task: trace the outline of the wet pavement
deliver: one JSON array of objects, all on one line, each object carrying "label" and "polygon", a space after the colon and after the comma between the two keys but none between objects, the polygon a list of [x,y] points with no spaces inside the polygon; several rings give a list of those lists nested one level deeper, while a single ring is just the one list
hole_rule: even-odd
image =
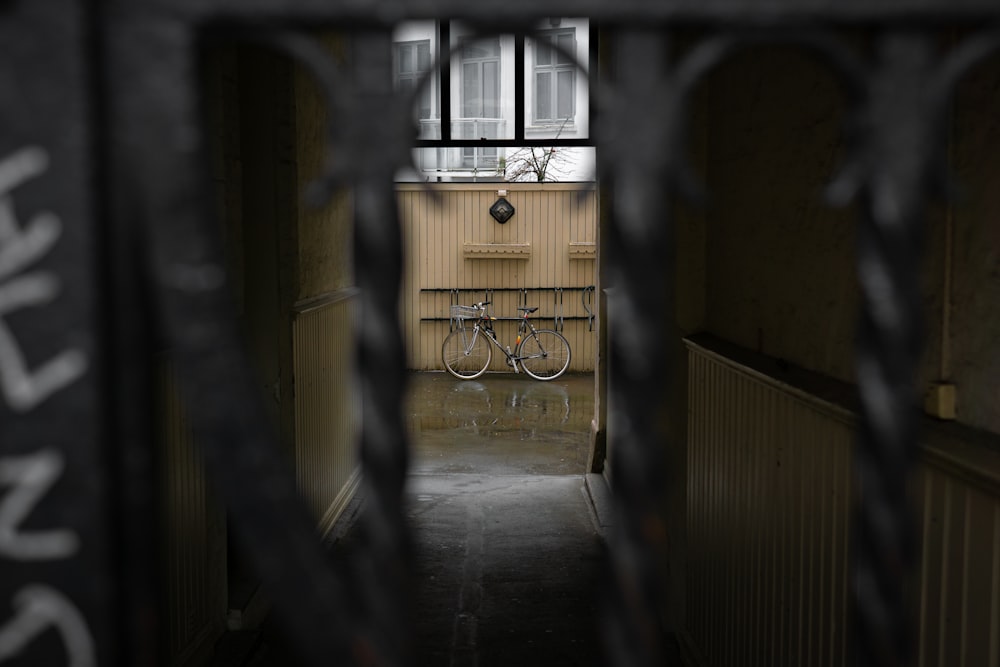
[{"label": "wet pavement", "polygon": [[[410,374],[405,416],[411,440],[411,470],[406,489],[406,509],[415,543],[414,580],[414,616],[415,666],[596,666],[604,664],[597,621],[599,584],[604,568],[603,541],[584,482],[594,404],[594,379],[592,374],[569,374],[545,383],[520,374],[490,374],[474,380],[459,380],[445,373]],[[269,622],[262,631],[245,633],[240,639],[253,648],[245,655],[216,665],[295,665]],[[349,529],[333,548],[350,549],[352,533]]]},{"label": "wet pavement", "polygon": [[474,380],[460,380],[446,373],[415,373],[410,376],[406,416],[412,445],[411,474],[478,473],[492,475],[528,474],[581,475],[585,472],[594,407],[594,378],[592,374],[570,374],[543,383],[525,376],[507,373],[490,374]]},{"label": "wet pavement", "polygon": [[583,483],[594,407],[593,375],[570,375],[543,383],[521,375],[499,374],[463,381],[441,373],[415,375],[411,381],[407,414],[413,449],[408,491],[410,517],[417,543],[416,574],[416,652],[418,665],[601,665],[596,599],[603,552]]}]

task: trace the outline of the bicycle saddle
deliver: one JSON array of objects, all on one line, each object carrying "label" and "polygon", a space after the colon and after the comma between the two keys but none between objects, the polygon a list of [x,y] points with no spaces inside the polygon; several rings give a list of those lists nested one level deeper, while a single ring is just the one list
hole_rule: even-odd
[{"label": "bicycle saddle", "polygon": [[538,307],[518,307],[518,310],[524,312],[528,314],[532,313],[538,310]]}]

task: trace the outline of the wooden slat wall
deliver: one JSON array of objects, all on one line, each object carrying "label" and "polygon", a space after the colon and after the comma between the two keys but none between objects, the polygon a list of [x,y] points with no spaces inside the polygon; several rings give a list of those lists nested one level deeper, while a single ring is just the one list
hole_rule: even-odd
[{"label": "wooden slat wall", "polygon": [[[410,368],[421,370],[441,369],[440,346],[448,331],[448,322],[421,322],[421,318],[449,316],[450,293],[422,293],[420,289],[523,288],[587,287],[595,284],[595,258],[571,258],[571,244],[596,242],[597,207],[596,190],[591,184],[563,184],[492,183],[488,184],[433,184],[426,187],[402,184],[396,188],[404,233],[405,272],[401,310]],[[573,354],[572,371],[591,371],[594,367],[596,335],[585,321],[566,321],[563,333],[569,340]],[[531,244],[528,259],[466,259],[464,244]],[[541,327],[552,328],[556,295],[554,289],[548,292],[529,291],[528,304],[540,306]],[[501,226],[487,213],[501,189],[507,189],[506,199],[517,209],[514,217]],[[494,316],[517,316],[517,293],[494,295]],[[564,316],[586,316],[579,290],[562,293]],[[499,339],[514,346],[515,324],[498,323]],[[507,370],[502,359],[494,359],[493,370]],[[483,294],[462,295],[468,301],[484,299]]]},{"label": "wooden slat wall", "polygon": [[[848,666],[849,532],[855,417],[848,411],[792,388],[698,346],[689,343],[688,534],[688,621],[690,633],[711,666]],[[919,666],[1000,665],[1000,451],[954,439],[924,445],[916,480],[917,511],[922,528],[921,563],[913,584],[919,604]]]},{"label": "wooden slat wall", "polygon": [[166,665],[199,664],[211,651],[216,641],[225,630],[226,600],[226,549],[225,516],[223,509],[210,495],[201,455],[195,445],[192,432],[181,401],[172,369],[164,357],[157,362],[156,392],[158,397],[158,443],[163,463],[160,483],[163,490],[163,544],[166,551],[163,566],[167,606],[165,622]]},{"label": "wooden slat wall", "polygon": [[730,665],[779,666],[845,665],[847,596],[849,490],[852,432],[848,414],[795,396],[775,384],[693,347],[689,356],[689,566],[689,625],[693,637],[713,667]]},{"label": "wooden slat wall", "polygon": [[353,495],[359,479],[356,449],[360,417],[359,393],[355,384],[353,369],[355,349],[354,342],[355,290],[345,290],[297,308],[293,318],[293,357],[295,386],[296,470],[298,485],[317,517],[321,534],[328,532]]},{"label": "wooden slat wall", "polygon": [[954,466],[954,443],[946,443],[943,458],[933,455],[928,465],[920,470],[917,485],[922,528],[924,537],[921,555],[919,606],[920,667],[970,667],[980,665],[1000,665],[1000,477],[994,464],[991,476],[986,466],[973,470],[964,465]]}]

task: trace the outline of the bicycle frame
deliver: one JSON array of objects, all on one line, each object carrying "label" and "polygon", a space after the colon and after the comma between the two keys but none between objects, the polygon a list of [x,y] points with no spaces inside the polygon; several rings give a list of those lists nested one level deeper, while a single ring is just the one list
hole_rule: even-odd
[{"label": "bicycle frame", "polygon": [[[524,372],[535,379],[543,381],[552,380],[561,375],[568,369],[571,359],[571,350],[568,342],[562,334],[554,330],[536,329],[528,317],[539,308],[519,308],[523,313],[522,317],[516,318],[519,322],[517,340],[513,352],[508,345],[502,344],[493,328],[493,323],[497,318],[486,315],[486,301],[470,306],[452,305],[450,309],[453,320],[459,323],[446,337],[442,344],[442,361],[449,372],[460,379],[470,379],[478,377],[488,370],[493,354],[491,343],[502,351],[509,367],[516,373]],[[489,342],[480,343],[478,338],[481,334],[487,337]]]},{"label": "bicycle frame", "polygon": [[520,356],[520,349],[528,334],[537,332],[535,328],[526,316],[519,318],[518,335],[518,340],[512,353],[509,346],[505,346],[497,339],[496,334],[492,326],[492,319],[484,315],[474,323],[472,335],[466,346],[466,352],[471,351],[479,334],[483,333],[505,356],[508,363],[516,373],[522,372],[518,365],[522,359],[531,358]]}]

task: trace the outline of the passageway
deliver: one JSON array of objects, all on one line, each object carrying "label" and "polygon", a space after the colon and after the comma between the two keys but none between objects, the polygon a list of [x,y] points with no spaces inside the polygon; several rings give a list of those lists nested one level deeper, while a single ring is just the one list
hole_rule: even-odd
[{"label": "passageway", "polygon": [[[474,381],[460,381],[444,373],[412,373],[405,411],[412,444],[411,471],[407,491],[408,512],[416,545],[414,568],[414,611],[415,665],[603,665],[598,619],[600,584],[603,567],[603,545],[598,518],[583,482],[594,406],[594,375],[573,373],[546,384],[512,374],[490,374]],[[293,664],[277,630],[268,621],[261,630],[228,635],[214,664],[260,666]],[[351,550],[354,532],[341,526],[334,550]]]},{"label": "passageway", "polygon": [[[0,663],[198,665],[237,666],[298,664],[273,624],[259,625],[269,597],[313,665],[338,664],[343,641],[317,641],[375,619],[359,653],[403,627],[414,630],[416,665],[680,664],[658,653],[661,629],[706,665],[1000,664],[1000,235],[1000,152],[1000,5],[982,0],[912,0],[513,3],[177,0],[0,2],[0,124],[0,559]],[[547,384],[505,374],[462,383],[442,374],[410,375],[411,466],[405,479],[400,399],[405,369],[438,370],[442,338],[465,318],[452,307],[488,300],[490,322],[512,334],[520,307],[570,340],[574,372],[595,369],[601,382],[582,375]],[[606,518],[584,471],[599,466],[615,486],[614,577],[603,568]],[[362,578],[328,578],[318,538],[369,565]],[[572,154],[588,164],[561,183],[541,182]],[[602,660],[602,628],[634,659]],[[397,596],[401,562],[414,566],[415,596]],[[547,157],[532,183],[517,180],[537,148]],[[415,538],[415,559],[401,557],[406,516]],[[604,616],[598,596],[612,580],[616,606]],[[357,551],[356,517],[377,537]],[[391,181],[410,156],[414,182]],[[410,620],[397,615],[403,599],[416,602]],[[686,204],[699,189],[708,207]]]}]

